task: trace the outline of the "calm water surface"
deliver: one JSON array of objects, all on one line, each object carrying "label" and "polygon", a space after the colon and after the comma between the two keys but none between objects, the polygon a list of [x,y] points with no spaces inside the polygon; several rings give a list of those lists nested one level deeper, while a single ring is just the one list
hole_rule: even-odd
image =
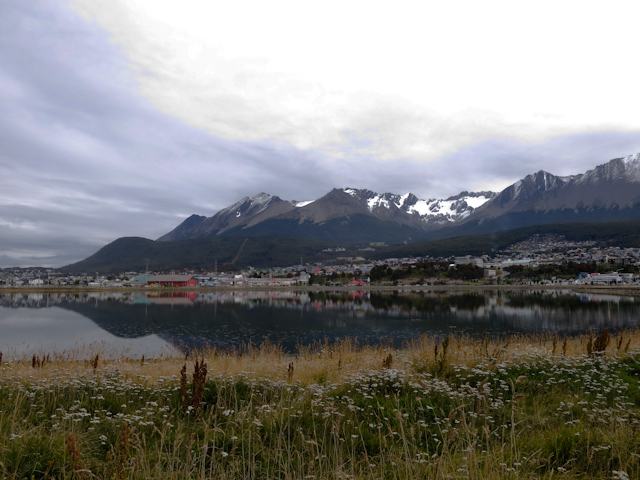
[{"label": "calm water surface", "polygon": [[260,343],[266,338],[280,343],[289,351],[295,351],[296,345],[350,337],[364,343],[392,342],[396,345],[425,333],[443,335],[451,333],[481,335],[485,332],[494,335],[516,332],[542,332],[575,333],[599,330],[605,328],[614,329],[640,325],[640,301],[630,297],[577,294],[569,291],[414,292],[265,292],[253,291],[160,294],[154,293],[0,294],[0,350],[17,356],[35,351],[51,352],[102,344],[114,351],[126,351],[133,355],[159,356],[163,351],[177,348],[213,345],[223,348],[238,347],[247,342]]}]

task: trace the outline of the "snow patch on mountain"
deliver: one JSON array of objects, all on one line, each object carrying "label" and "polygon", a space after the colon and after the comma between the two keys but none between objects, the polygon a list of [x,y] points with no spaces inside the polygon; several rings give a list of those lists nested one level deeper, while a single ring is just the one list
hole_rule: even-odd
[{"label": "snow patch on mountain", "polygon": [[229,207],[222,209],[219,213],[223,214],[226,213],[233,214],[237,217],[239,217],[238,213],[241,213],[241,211],[250,209],[251,207],[262,205],[261,211],[265,209],[273,198],[272,196],[266,193],[262,192],[253,197],[246,196],[240,200]]},{"label": "snow patch on mountain", "polygon": [[257,213],[264,211],[270,204],[274,197],[269,194],[263,192],[250,199],[251,201],[249,208],[253,208],[255,206],[262,206]]},{"label": "snow patch on mountain", "polygon": [[438,221],[448,221],[461,220],[467,217],[476,209],[495,196],[492,192],[483,192],[482,194],[476,195],[472,194],[462,195],[441,200],[437,199],[423,200],[419,200],[413,205],[408,208],[408,213],[415,213],[423,217],[425,221],[429,221],[429,217],[438,217]]},{"label": "snow patch on mountain", "polygon": [[310,201],[299,201],[301,202],[296,201],[292,201],[293,206],[296,207],[300,208],[310,204],[314,202],[316,200],[312,200]]},{"label": "snow patch on mountain", "polygon": [[250,198],[252,205],[257,204],[264,203],[268,203],[273,197],[269,194],[262,192],[257,195],[253,197]]},{"label": "snow patch on mountain", "polygon": [[625,166],[625,170],[626,176],[629,180],[636,182],[640,182],[640,153],[635,154],[627,156],[622,159]]},{"label": "snow patch on mountain", "polygon": [[514,185],[514,193],[513,198],[514,200],[518,198],[522,190],[523,181],[522,180],[518,180]]},{"label": "snow patch on mountain", "polygon": [[582,175],[571,175],[567,176],[563,176],[557,177],[561,180],[566,183],[567,183],[580,177]]},{"label": "snow patch on mountain", "polygon": [[438,200],[433,199],[429,200],[419,200],[414,204],[407,208],[407,212],[412,214],[416,213],[421,216],[426,215],[430,213],[430,205]]},{"label": "snow patch on mountain", "polygon": [[231,212],[236,211],[244,204],[248,201],[249,201],[250,197],[244,197],[244,198],[230,206],[226,208],[219,211],[218,214],[231,213]]},{"label": "snow patch on mountain", "polygon": [[384,195],[376,195],[376,196],[367,200],[367,204],[369,209],[369,211],[373,211],[375,207],[379,208],[381,207],[389,209],[390,207],[389,201],[385,197],[384,199]]},{"label": "snow patch on mountain", "polygon": [[408,194],[403,195],[398,198],[398,203],[397,201],[396,205],[398,208],[402,208],[407,200],[412,194],[410,193],[406,193]]},{"label": "snow patch on mountain", "polygon": [[465,200],[468,206],[474,209],[476,209],[481,206],[493,197],[495,195],[483,195],[481,196],[476,197],[470,196],[465,199]]}]

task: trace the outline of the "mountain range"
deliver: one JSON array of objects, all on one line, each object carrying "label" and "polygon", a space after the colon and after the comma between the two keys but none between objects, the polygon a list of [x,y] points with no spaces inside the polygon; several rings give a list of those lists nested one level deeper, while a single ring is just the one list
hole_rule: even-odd
[{"label": "mountain range", "polygon": [[542,171],[527,176],[498,193],[490,192],[464,192],[448,198],[423,200],[410,193],[402,195],[350,188],[334,189],[315,201],[289,201],[264,193],[245,198],[209,217],[192,215],[170,232],[157,239],[161,242],[220,236],[254,237],[259,236],[286,235],[326,241],[407,243],[434,238],[441,238],[463,234],[487,233],[540,224],[573,222],[640,220],[640,153],[626,157],[614,159],[583,174],[561,177]]},{"label": "mountain range", "polygon": [[424,237],[427,232],[457,223],[472,214],[476,208],[495,196],[494,192],[464,193],[442,200],[436,199],[422,200],[410,193],[403,195],[389,193],[379,194],[371,191],[349,188],[341,189],[336,188],[315,201],[286,201],[263,192],[253,197],[247,197],[209,217],[192,215],[170,232],[160,237],[157,241],[171,241],[219,236],[241,236],[245,237],[279,235],[292,235],[316,240],[358,242],[380,241],[398,243]]},{"label": "mountain range", "polygon": [[[218,260],[239,266],[243,264],[263,265],[267,260],[283,264],[303,256],[309,260],[328,246],[341,244],[356,253],[358,245],[381,241],[391,245],[415,245],[410,249],[423,248],[421,242],[476,235],[483,235],[515,229],[528,233],[527,227],[562,224],[562,231],[572,230],[567,224],[590,224],[589,231],[593,231],[594,222],[627,222],[640,220],[640,153],[614,159],[582,174],[562,177],[543,171],[528,175],[500,192],[464,192],[448,198],[423,200],[412,194],[378,193],[363,189],[336,188],[314,201],[289,201],[264,193],[244,198],[211,216],[192,215],[171,231],[156,240],[126,238],[117,240],[84,261],[63,268],[71,270],[105,271],[116,265],[123,267],[146,257],[157,258],[157,270],[167,265],[177,269],[186,262],[193,267]],[[483,250],[491,241],[485,237],[476,250]],[[622,226],[624,232],[638,228],[636,223]],[[465,242],[455,241],[455,251],[463,250]]]}]

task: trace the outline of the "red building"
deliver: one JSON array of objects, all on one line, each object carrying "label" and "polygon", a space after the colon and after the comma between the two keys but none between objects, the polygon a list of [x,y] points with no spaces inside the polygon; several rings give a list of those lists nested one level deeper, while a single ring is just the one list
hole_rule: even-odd
[{"label": "red building", "polygon": [[194,277],[187,275],[157,275],[148,280],[147,285],[157,285],[171,287],[190,287],[197,286],[197,281]]}]

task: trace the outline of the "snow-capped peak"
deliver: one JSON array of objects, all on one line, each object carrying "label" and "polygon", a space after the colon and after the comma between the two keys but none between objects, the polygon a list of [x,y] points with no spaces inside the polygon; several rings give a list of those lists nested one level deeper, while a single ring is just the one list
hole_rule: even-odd
[{"label": "snow-capped peak", "polygon": [[250,199],[252,205],[259,204],[263,204],[269,202],[273,197],[269,194],[262,192],[251,198]]},{"label": "snow-capped peak", "polygon": [[380,194],[369,190],[361,190],[349,188],[342,191],[366,204],[366,208],[373,214],[382,210],[395,211],[400,210],[412,216],[416,216],[425,223],[434,222],[441,224],[459,220],[467,217],[477,208],[495,196],[494,192],[486,192],[470,193],[465,191],[455,196],[444,199],[421,200],[411,193],[400,195],[389,193]]},{"label": "snow-capped peak", "polygon": [[396,207],[401,208],[407,200],[412,194],[410,193],[406,193],[408,194],[403,195],[398,198],[398,202],[396,203]]},{"label": "snow-capped peak", "polygon": [[634,182],[640,182],[640,152],[621,158],[614,159],[604,164],[598,166],[577,177],[575,181],[582,184],[595,183],[606,180],[624,180]]},{"label": "snow-capped peak", "polygon": [[251,197],[245,197],[229,207],[220,211],[219,213],[230,213],[237,217],[241,216],[243,212],[253,208],[260,208],[260,211],[264,210],[269,204],[274,197],[269,194],[263,192]]}]

